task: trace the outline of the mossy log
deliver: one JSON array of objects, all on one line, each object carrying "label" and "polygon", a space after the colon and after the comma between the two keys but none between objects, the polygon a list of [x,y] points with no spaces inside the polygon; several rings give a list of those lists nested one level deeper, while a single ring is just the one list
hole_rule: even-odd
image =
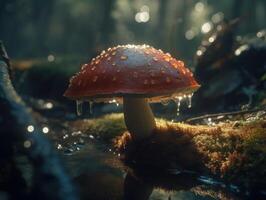
[{"label": "mossy log", "polygon": [[150,138],[137,142],[133,142],[125,127],[122,114],[112,114],[98,119],[90,120],[82,120],[71,122],[71,126],[78,127],[78,129],[95,136],[116,148],[122,155],[123,160],[129,167],[150,171],[153,169],[158,172],[176,170],[184,170],[194,172],[201,175],[205,174],[222,180],[231,184],[235,184],[246,189],[266,190],[266,120],[262,118],[253,121],[221,122],[213,126],[201,125],[192,125],[181,123],[175,123],[161,119],[157,119],[158,127]]},{"label": "mossy log", "polygon": [[194,126],[183,124],[169,124],[161,127],[154,131],[153,135],[150,139],[137,143],[131,142],[129,133],[125,133],[123,136],[116,140],[117,147],[125,153],[125,162],[133,165],[138,168],[146,167],[148,169],[156,168],[160,170],[166,170],[173,169],[194,171],[199,174],[206,174],[220,178],[227,182],[232,183],[247,188],[266,189],[266,121],[258,121],[251,124],[244,125],[241,127],[233,128],[233,124],[223,124],[216,127],[198,126]]}]

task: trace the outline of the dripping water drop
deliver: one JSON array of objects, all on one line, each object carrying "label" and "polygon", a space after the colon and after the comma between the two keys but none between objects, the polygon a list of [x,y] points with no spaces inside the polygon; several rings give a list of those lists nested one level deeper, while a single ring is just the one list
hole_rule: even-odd
[{"label": "dripping water drop", "polygon": [[193,93],[187,96],[188,100],[188,108],[191,108],[192,106],[192,99]]},{"label": "dripping water drop", "polygon": [[174,101],[175,101],[177,107],[176,110],[176,115],[179,116],[179,114],[181,102],[183,98],[184,97],[179,96],[177,97],[176,97]]},{"label": "dripping water drop", "polygon": [[78,116],[82,115],[83,105],[83,101],[79,100],[77,100],[76,103],[76,112]]},{"label": "dripping water drop", "polygon": [[93,106],[93,102],[91,101],[89,101],[89,113],[92,114],[93,114],[93,108],[92,110]]},{"label": "dripping water drop", "polygon": [[119,106],[119,102],[115,99],[113,99],[108,102],[110,103],[115,103],[117,107]]}]

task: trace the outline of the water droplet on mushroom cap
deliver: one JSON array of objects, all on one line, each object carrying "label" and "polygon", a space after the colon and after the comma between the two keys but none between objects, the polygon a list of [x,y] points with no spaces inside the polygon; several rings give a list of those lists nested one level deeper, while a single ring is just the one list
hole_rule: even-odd
[{"label": "water droplet on mushroom cap", "polygon": [[184,67],[184,62],[180,60],[178,60],[177,63],[179,66]]}]

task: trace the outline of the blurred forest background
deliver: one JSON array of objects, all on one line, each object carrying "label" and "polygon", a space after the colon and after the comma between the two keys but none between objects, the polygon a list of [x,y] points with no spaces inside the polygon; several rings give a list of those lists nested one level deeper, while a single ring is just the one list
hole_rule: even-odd
[{"label": "blurred forest background", "polygon": [[[7,65],[1,61],[0,82],[0,128],[5,134],[0,133],[0,150],[1,154],[0,165],[8,168],[0,171],[0,199],[5,196],[6,188],[19,197],[14,199],[45,199],[43,194],[51,196],[55,199],[73,199],[71,185],[53,153],[54,151],[47,145],[46,136],[51,140],[57,150],[64,153],[66,162],[71,172],[90,199],[94,196],[94,187],[101,195],[106,188],[116,194],[112,186],[122,188],[125,173],[118,178],[109,174],[119,174],[116,169],[110,171],[110,156],[116,156],[110,147],[114,138],[125,130],[122,120],[122,115],[113,115],[90,121],[82,120],[101,116],[105,114],[122,112],[122,106],[114,103],[87,103],[83,106],[85,113],[81,116],[76,116],[76,107],[75,102],[63,97],[71,76],[78,71],[80,67],[108,47],[124,44],[148,44],[169,53],[176,58],[185,61],[186,67],[190,68],[201,87],[194,95],[190,109],[190,101],[182,101],[179,116],[179,107],[172,101],[167,105],[153,104],[152,108],[156,117],[161,117],[172,121],[181,121],[204,124],[215,127],[221,121],[226,130],[232,127],[232,132],[244,130],[244,123],[256,122],[246,129],[258,125],[258,130],[255,136],[247,137],[242,133],[245,143],[230,134],[223,134],[219,125],[217,134],[211,131],[212,137],[202,137],[200,133],[198,142],[205,141],[207,152],[212,154],[211,161],[223,160],[221,169],[228,168],[230,189],[237,191],[230,182],[231,178],[244,183],[245,187],[250,187],[249,182],[258,184],[253,188],[265,196],[265,133],[265,123],[259,125],[260,121],[266,118],[266,0],[0,0],[0,38],[5,46],[11,61],[10,74],[15,88],[28,107],[20,102],[7,76]],[[26,161],[15,158],[19,152],[19,148],[26,149]],[[175,176],[182,173],[174,162],[174,172]],[[7,61],[7,57],[3,50],[0,56],[0,60]],[[19,198],[27,193],[33,193],[33,198]],[[103,181],[103,186],[95,185],[95,180]],[[237,153],[238,149],[249,152],[245,155]],[[184,139],[184,145],[182,136],[180,144],[190,147]],[[214,179],[214,189],[221,184]],[[164,159],[168,151],[160,150],[162,154]],[[178,189],[187,187],[187,180]],[[78,151],[82,152],[76,156],[68,157]],[[38,122],[38,126],[31,122],[33,118]],[[167,176],[162,178],[169,185]],[[194,172],[188,168],[192,175],[194,180]],[[245,162],[250,159],[245,166],[240,163]],[[212,179],[206,178],[208,185]],[[29,107],[34,111],[28,114]],[[33,164],[28,167],[28,160]],[[104,171],[108,176],[101,176]],[[245,144],[239,147],[238,142]],[[181,148],[171,147],[168,150]],[[240,176],[234,170],[239,170]],[[250,193],[240,191],[246,195]],[[53,195],[62,195],[57,198]],[[79,151],[84,147],[84,151]]]},{"label": "blurred forest background", "polygon": [[255,33],[265,26],[266,12],[266,0],[225,0],[221,1],[211,0],[154,0],[152,1],[146,0],[46,0],[0,0],[0,38],[5,42],[11,58],[49,57],[52,62],[56,57],[66,55],[90,57],[103,49],[113,45],[130,43],[139,44],[146,43],[169,52],[175,56],[183,58],[191,62],[197,47],[200,43],[203,36],[213,28],[215,23],[218,23],[225,18],[230,19],[241,17],[241,22],[238,29],[239,33]]},{"label": "blurred forest background", "polygon": [[[266,48],[266,31],[265,27],[266,11],[266,0],[226,0],[220,1],[208,0],[75,0],[0,0],[0,38],[7,48],[16,75],[14,83],[16,87],[23,95],[35,98],[48,99],[64,102],[69,105],[70,101],[62,96],[67,87],[69,78],[78,71],[81,65],[87,62],[106,48],[120,44],[148,44],[169,53],[178,59],[184,60],[186,64],[194,73],[201,86],[193,98],[193,111],[197,113],[237,110],[246,104],[252,107],[266,103],[266,62],[265,58]],[[103,112],[117,111],[116,107]],[[172,113],[174,105],[169,107]],[[169,113],[162,110],[163,113]]]}]

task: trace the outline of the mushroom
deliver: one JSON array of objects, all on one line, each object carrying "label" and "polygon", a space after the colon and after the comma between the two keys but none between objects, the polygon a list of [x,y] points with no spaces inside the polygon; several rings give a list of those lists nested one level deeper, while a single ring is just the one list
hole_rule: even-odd
[{"label": "mushroom", "polygon": [[150,136],[156,127],[156,124],[153,113],[148,102],[164,102],[170,100],[174,100],[177,104],[179,110],[180,101],[185,95],[190,101],[194,91],[198,89],[199,85],[195,80],[192,73],[185,66],[183,62],[172,57],[169,53],[165,53],[150,46],[146,45],[120,45],[104,51],[89,63],[83,65],[80,71],[70,79],[70,84],[64,95],[71,99],[77,100],[78,110],[80,110],[81,101],[100,102],[114,102],[123,103],[124,117],[127,128],[130,133],[133,140],[137,140],[146,138]]}]

